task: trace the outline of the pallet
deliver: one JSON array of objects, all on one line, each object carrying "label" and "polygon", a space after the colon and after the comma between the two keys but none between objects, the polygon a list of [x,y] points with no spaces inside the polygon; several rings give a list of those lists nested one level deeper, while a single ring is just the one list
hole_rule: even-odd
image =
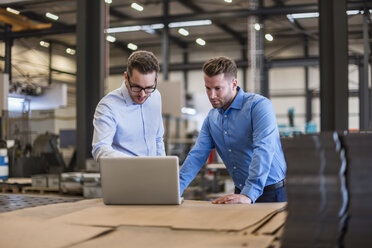
[{"label": "pallet", "polygon": [[0,187],[1,193],[20,193],[21,189],[20,190],[19,186],[9,185],[1,185]]},{"label": "pallet", "polygon": [[42,194],[51,193],[59,193],[59,189],[53,189],[45,187],[34,187],[30,186],[32,187],[23,187],[22,189],[22,193],[33,193],[31,192],[36,193]]},{"label": "pallet", "polygon": [[31,184],[31,180],[29,179],[27,180],[23,178],[19,179],[15,179],[1,180],[0,183],[0,192],[3,193],[19,193],[21,192],[23,187],[30,186]]}]

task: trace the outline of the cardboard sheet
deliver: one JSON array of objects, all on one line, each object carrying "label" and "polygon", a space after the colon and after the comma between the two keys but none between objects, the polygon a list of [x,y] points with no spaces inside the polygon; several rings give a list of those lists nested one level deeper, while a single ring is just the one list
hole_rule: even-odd
[{"label": "cardboard sheet", "polygon": [[258,222],[266,216],[271,214],[284,207],[286,203],[270,203],[240,204],[233,205],[225,204],[213,204],[203,201],[185,201],[182,205],[178,206],[107,206],[101,203],[101,206],[88,208],[58,217],[50,220],[57,223],[75,224],[93,226],[107,226],[114,227],[124,225],[147,226],[164,226],[176,229],[211,230],[226,231],[237,231],[248,227]]},{"label": "cardboard sheet", "polygon": [[286,220],[287,214],[288,213],[284,211],[276,214],[267,222],[260,228],[257,230],[257,234],[267,234],[272,235],[276,232],[277,232],[279,228],[281,228],[284,224]]},{"label": "cardboard sheet", "polygon": [[67,203],[63,203],[53,204],[35,207],[18,210],[3,213],[2,212],[0,216],[5,217],[23,217],[33,219],[41,220],[45,220],[56,217],[82,210],[82,209],[86,209],[90,207],[98,206],[102,206],[102,200],[98,199],[92,199],[90,200],[84,200],[76,202]]},{"label": "cardboard sheet", "polygon": [[168,228],[156,228],[134,227],[119,227],[116,231],[71,247],[76,248],[100,248],[104,247],[117,248],[129,247],[144,248],[162,248],[166,247],[189,248],[211,248],[209,247],[218,248],[239,248],[243,247],[262,248],[268,247],[275,237],[267,236],[247,236],[234,233],[220,232],[198,231],[172,230]]},{"label": "cardboard sheet", "polygon": [[0,231],[1,235],[0,242],[0,247],[25,248],[23,247],[31,248],[36,247],[34,248],[46,247],[50,248],[59,247],[65,247],[85,241],[109,230],[109,228],[69,225],[61,223],[51,223],[47,221],[39,221],[26,218],[11,217],[5,217],[0,214]]}]

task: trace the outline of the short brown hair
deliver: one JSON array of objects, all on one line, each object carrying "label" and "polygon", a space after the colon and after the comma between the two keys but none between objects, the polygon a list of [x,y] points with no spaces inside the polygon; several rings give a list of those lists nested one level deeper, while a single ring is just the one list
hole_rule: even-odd
[{"label": "short brown hair", "polygon": [[128,59],[127,68],[127,72],[129,76],[131,76],[134,68],[143,74],[147,74],[150,73],[154,71],[158,73],[160,69],[159,63],[157,59],[153,53],[148,51],[136,51],[131,54]]},{"label": "short brown hair", "polygon": [[203,71],[206,75],[210,77],[223,73],[225,77],[237,77],[237,67],[235,63],[232,59],[229,58],[224,56],[223,56],[218,57],[207,60],[203,66]]}]

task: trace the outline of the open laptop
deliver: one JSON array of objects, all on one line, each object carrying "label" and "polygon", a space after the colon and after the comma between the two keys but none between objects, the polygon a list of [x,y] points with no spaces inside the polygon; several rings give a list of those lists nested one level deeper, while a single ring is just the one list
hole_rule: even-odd
[{"label": "open laptop", "polygon": [[183,202],[180,196],[179,183],[179,168],[178,157],[174,156],[159,157],[130,157],[116,158],[104,157],[99,159],[101,174],[101,180],[103,196],[103,200],[105,204],[115,204],[119,205],[132,204],[136,205],[149,204],[179,205]]}]

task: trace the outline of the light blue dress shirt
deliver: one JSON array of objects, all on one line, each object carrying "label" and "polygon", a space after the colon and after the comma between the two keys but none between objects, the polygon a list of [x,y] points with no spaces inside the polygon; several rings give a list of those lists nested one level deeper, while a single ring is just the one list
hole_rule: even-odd
[{"label": "light blue dress shirt", "polygon": [[286,164],[281,145],[275,114],[270,100],[262,96],[250,93],[246,93],[238,87],[238,91],[237,95],[232,103],[226,111],[221,108],[215,109],[211,109],[203,124],[195,145],[188,155],[183,165],[180,170],[180,190],[182,195],[184,190],[194,178],[200,169],[205,163],[210,153],[211,149],[215,148],[222,159],[237,188],[241,189],[241,194],[247,195],[253,202],[262,194],[265,186],[277,183],[285,178]]},{"label": "light blue dress shirt", "polygon": [[99,157],[106,156],[112,157],[135,156],[165,156],[163,137],[164,131],[162,116],[161,101],[161,96],[158,90],[154,91],[143,104],[137,104],[132,101],[124,82],[121,87],[111,92],[101,99],[97,106],[94,116],[93,122],[94,128],[94,132],[92,144],[93,147],[92,152],[94,159],[97,161]]}]

